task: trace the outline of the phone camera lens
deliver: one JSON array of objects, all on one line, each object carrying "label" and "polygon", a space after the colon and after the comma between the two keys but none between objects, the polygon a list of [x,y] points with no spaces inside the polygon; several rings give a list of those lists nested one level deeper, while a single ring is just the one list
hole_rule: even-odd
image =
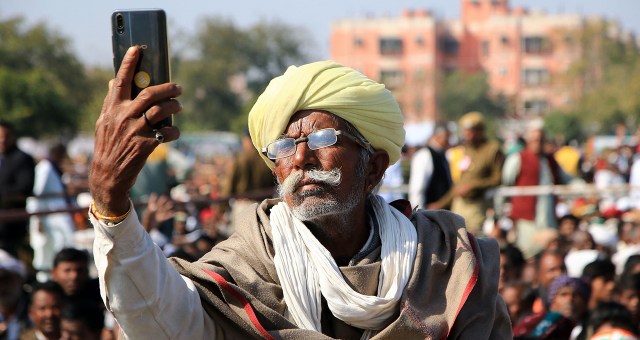
[{"label": "phone camera lens", "polygon": [[119,34],[123,34],[124,32],[124,19],[122,14],[117,14],[116,17],[116,27],[117,31]]}]

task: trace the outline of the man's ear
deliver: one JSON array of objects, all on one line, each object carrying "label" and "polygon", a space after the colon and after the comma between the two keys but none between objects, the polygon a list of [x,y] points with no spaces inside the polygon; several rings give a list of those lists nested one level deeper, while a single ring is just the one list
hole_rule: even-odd
[{"label": "man's ear", "polygon": [[371,192],[376,185],[381,181],[384,174],[389,165],[389,156],[387,152],[383,150],[376,150],[371,155],[368,164],[368,171],[366,175],[366,188],[367,192]]}]

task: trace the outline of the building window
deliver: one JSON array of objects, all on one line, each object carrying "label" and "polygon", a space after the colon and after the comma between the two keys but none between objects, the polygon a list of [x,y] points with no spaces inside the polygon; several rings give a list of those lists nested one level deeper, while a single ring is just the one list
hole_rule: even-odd
[{"label": "building window", "polygon": [[488,56],[489,54],[490,42],[485,40],[481,42],[481,52],[483,56]]},{"label": "building window", "polygon": [[364,42],[362,38],[360,37],[355,37],[353,41],[354,46],[359,47],[363,46],[364,44]]},{"label": "building window", "polygon": [[392,89],[396,88],[402,85],[404,78],[402,71],[396,70],[381,70],[379,79],[381,83],[385,84],[386,88]]},{"label": "building window", "polygon": [[537,99],[535,100],[526,100],[524,103],[524,113],[527,115],[540,115],[546,112],[548,108],[548,104],[546,100],[541,99]]},{"label": "building window", "polygon": [[442,69],[444,76],[447,76],[452,74],[457,71],[457,69],[456,65],[445,65]]},{"label": "building window", "polygon": [[530,68],[528,69],[524,69],[522,75],[522,84],[529,86],[537,86],[547,84],[549,81],[549,74],[546,69],[538,68]]},{"label": "building window", "polygon": [[425,45],[424,44],[424,40],[422,36],[416,36],[415,41],[416,45],[421,46]]},{"label": "building window", "polygon": [[452,37],[444,37],[439,39],[439,48],[442,53],[450,55],[456,55],[458,52],[459,48],[459,44],[457,40]]},{"label": "building window", "polygon": [[509,43],[509,39],[508,36],[504,35],[502,35],[500,39],[501,43],[504,45],[508,44]]},{"label": "building window", "polygon": [[522,48],[525,53],[532,54],[539,54],[548,53],[550,50],[550,43],[546,38],[538,36],[531,37],[524,37],[522,43]]},{"label": "building window", "polygon": [[385,55],[395,55],[403,53],[403,43],[401,39],[397,38],[381,38],[379,42],[380,50],[380,54]]}]

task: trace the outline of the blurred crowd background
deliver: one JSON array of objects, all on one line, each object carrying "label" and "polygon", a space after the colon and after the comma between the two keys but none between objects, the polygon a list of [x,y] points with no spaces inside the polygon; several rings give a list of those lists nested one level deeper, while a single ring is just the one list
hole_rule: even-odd
[{"label": "blurred crowd background", "polygon": [[[495,91],[495,80],[488,70],[457,68],[448,63],[432,77],[438,94],[430,95],[431,101],[409,103],[399,84],[417,86],[393,72],[372,75],[396,93],[407,116],[407,140],[401,160],[389,168],[378,193],[388,200],[408,199],[415,208],[451,210],[465,217],[468,230],[478,236],[496,238],[501,250],[499,291],[507,304],[516,338],[569,339],[636,339],[640,337],[640,99],[640,53],[635,36],[621,33],[618,23],[585,18],[563,41],[577,47],[564,69],[538,73],[541,56],[558,47],[543,39],[532,60],[535,65],[522,72],[522,86],[530,91],[571,92],[571,97],[558,106],[508,97]],[[92,130],[114,70],[84,65],[70,52],[69,41],[44,23],[28,26],[22,17],[0,18],[0,263],[0,339],[39,338],[111,339],[117,337],[117,325],[102,303],[92,257],[93,232],[86,213],[91,200],[87,185],[93,147]],[[181,140],[159,146],[149,158],[131,194],[138,216],[164,254],[194,261],[232,233],[238,216],[248,204],[276,196],[275,181],[251,144],[246,131],[246,116],[256,97],[271,78],[282,73],[287,66],[313,60],[304,32],[281,23],[267,22],[240,28],[228,19],[204,18],[196,35],[174,37],[173,79],[187,89],[181,99],[185,109],[173,122],[182,129]],[[397,41],[385,40],[384,51],[398,53]],[[455,33],[449,34],[441,47],[450,54]],[[414,20],[429,13],[407,12],[401,18]],[[476,41],[477,56],[490,46]],[[366,40],[353,39],[354,46],[366,46]],[[345,21],[336,24],[336,33],[346,25]],[[477,0],[470,5],[499,2]]]},{"label": "blurred crowd background", "polygon": [[[483,218],[467,217],[467,228],[479,237],[494,237],[501,246],[501,273],[499,285],[515,325],[528,317],[547,315],[554,308],[568,310],[558,322],[561,330],[570,332],[580,325],[579,335],[588,329],[590,317],[603,302],[622,304],[629,315],[635,333],[640,311],[640,149],[638,132],[618,139],[618,144],[590,154],[586,145],[560,144],[544,137],[542,125],[534,122],[523,136],[509,143],[484,136],[480,145],[497,145],[488,163],[488,172],[476,171],[480,177],[469,178],[470,169],[488,162],[472,158],[463,166],[464,160],[453,156],[459,148],[471,149],[474,136],[484,135],[484,117],[475,111],[456,122],[438,123],[428,143],[422,146],[405,148],[402,159],[387,171],[379,193],[389,201],[411,198],[415,208],[444,208],[465,215],[464,209],[478,202]],[[104,310],[99,294],[92,254],[93,230],[87,219],[87,208],[91,200],[86,186],[91,154],[70,156],[64,144],[53,144],[42,158],[26,162],[28,168],[21,168],[19,174],[32,174],[30,186],[24,187],[23,208],[0,209],[1,242],[0,259],[0,294],[7,293],[0,301],[0,312],[25,307],[25,325],[32,325],[38,317],[22,299],[11,299],[11,290],[4,286],[15,283],[21,293],[32,294],[51,280],[80,289],[95,303]],[[156,243],[167,255],[195,260],[233,232],[234,221],[245,206],[265,198],[276,197],[274,178],[251,144],[248,134],[242,132],[225,150],[210,156],[200,156],[192,149],[180,144],[162,144],[149,158],[131,195],[139,217]],[[557,180],[549,175],[546,183],[535,181],[521,185],[508,179],[507,165],[526,154],[526,150],[535,150],[536,157],[546,162],[521,161],[520,171],[541,164],[562,174]],[[578,284],[568,278],[579,278],[587,294],[575,294],[562,308],[552,305],[550,286],[556,279],[572,287]],[[445,137],[443,145],[447,169],[454,169],[444,176],[436,171],[427,172],[430,163],[418,155],[436,147],[442,130]],[[530,217],[514,215],[519,197],[534,197],[538,200],[551,199],[551,219],[540,218],[540,211],[532,207]],[[55,274],[66,253],[75,254],[66,281]],[[15,148],[5,145],[0,148],[4,167],[9,154],[30,148],[29,142],[22,149],[17,142]],[[14,133],[5,123],[0,123],[0,144]],[[435,183],[447,183],[448,187],[435,198],[429,189]],[[106,335],[112,336],[115,325],[112,320],[103,326]],[[457,199],[464,200],[463,211],[453,210],[452,203]],[[473,183],[475,189],[456,193],[465,184]],[[7,202],[7,185],[2,183],[3,205]],[[457,137],[450,133],[450,127],[460,128],[462,134]],[[51,313],[52,322],[59,322],[60,314]],[[24,233],[12,233],[9,228],[23,228]],[[432,157],[433,168],[437,168],[437,157]],[[425,179],[431,173],[433,180]]]}]

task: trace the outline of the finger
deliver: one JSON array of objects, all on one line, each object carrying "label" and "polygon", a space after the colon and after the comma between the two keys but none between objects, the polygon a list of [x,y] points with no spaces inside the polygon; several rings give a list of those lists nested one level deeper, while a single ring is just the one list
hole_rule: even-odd
[{"label": "finger", "polygon": [[174,99],[170,99],[165,101],[157,103],[148,109],[145,114],[150,124],[155,124],[169,117],[173,114],[179,113],[182,109],[182,105],[178,100]]},{"label": "finger", "polygon": [[168,203],[164,206],[164,210],[169,213],[174,213],[175,211],[175,205],[171,202],[166,202]]},{"label": "finger", "polygon": [[168,197],[167,196],[167,200],[164,204],[166,210],[170,211],[174,209],[175,208],[175,204],[173,200]]},{"label": "finger", "polygon": [[136,65],[140,54],[138,46],[132,46],[127,51],[122,61],[121,65],[113,82],[113,86],[116,96],[121,99],[131,99],[131,87]]},{"label": "finger", "polygon": [[154,208],[157,204],[157,194],[152,192],[149,196],[148,201],[148,206],[154,206]]},{"label": "finger", "polygon": [[[178,128],[174,126],[170,126],[168,127],[164,127],[160,129],[156,130],[156,129],[149,131],[148,128],[141,130],[143,131],[138,132],[138,136],[142,137],[145,141],[144,143],[154,148],[158,145],[164,143],[170,142],[178,139],[180,135],[180,132]],[[159,135],[161,136],[161,141],[157,140]],[[146,125],[141,118],[142,124]],[[155,143],[155,145],[152,144]]]},{"label": "finger", "polygon": [[164,206],[165,206],[172,203],[172,202],[171,198],[167,195],[161,195],[159,199],[159,203]]},{"label": "finger", "polygon": [[161,207],[163,210],[165,205],[167,200],[166,195],[159,195],[158,198],[157,203],[160,209]]},{"label": "finger", "polygon": [[[169,126],[171,127],[164,127],[159,130],[158,131],[164,136],[164,140],[163,143],[165,143],[173,141],[178,139],[180,135],[180,132],[178,128],[174,126]],[[154,131],[150,131],[154,134],[154,140],[155,138],[155,133],[152,132]]]},{"label": "finger", "polygon": [[163,202],[163,203],[160,210],[164,212],[165,214],[169,214],[173,213],[174,209],[174,206],[170,200]]},{"label": "finger", "polygon": [[166,210],[169,205],[171,201],[171,199],[166,195],[161,195],[158,200],[158,204],[161,209],[162,207],[162,210]]},{"label": "finger", "polygon": [[130,112],[132,119],[135,115],[140,116],[141,112],[144,112],[157,103],[166,101],[173,98],[180,96],[182,92],[182,88],[180,85],[173,83],[164,83],[166,84],[155,85],[144,89],[131,103]]}]

